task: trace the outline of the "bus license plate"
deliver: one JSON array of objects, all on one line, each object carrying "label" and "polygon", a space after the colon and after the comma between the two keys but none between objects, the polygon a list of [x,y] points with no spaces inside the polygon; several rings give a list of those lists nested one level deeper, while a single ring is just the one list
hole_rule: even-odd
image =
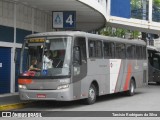
[{"label": "bus license plate", "polygon": [[37,98],[46,98],[46,94],[37,94]]}]

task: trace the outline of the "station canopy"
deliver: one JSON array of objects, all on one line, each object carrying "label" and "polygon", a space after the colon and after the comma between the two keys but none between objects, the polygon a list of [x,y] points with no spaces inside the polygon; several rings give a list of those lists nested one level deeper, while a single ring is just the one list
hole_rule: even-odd
[{"label": "station canopy", "polygon": [[88,32],[96,30],[102,27],[104,27],[105,23],[106,23],[105,18],[101,13],[97,11],[93,8],[80,2],[77,0],[18,0],[18,1],[26,4],[32,7],[37,8],[46,12],[49,12],[52,16],[52,11],[76,11],[76,26],[75,30],[85,31],[89,31]]}]

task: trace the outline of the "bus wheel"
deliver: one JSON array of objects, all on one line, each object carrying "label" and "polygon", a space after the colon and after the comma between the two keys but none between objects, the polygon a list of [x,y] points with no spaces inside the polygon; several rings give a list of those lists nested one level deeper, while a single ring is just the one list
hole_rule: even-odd
[{"label": "bus wheel", "polygon": [[133,96],[135,93],[135,83],[133,79],[131,79],[130,83],[130,87],[128,91],[127,92],[128,97],[129,96]]},{"label": "bus wheel", "polygon": [[156,82],[157,85],[160,85],[160,82]]},{"label": "bus wheel", "polygon": [[96,88],[92,83],[89,89],[88,96],[88,98],[86,99],[84,99],[84,103],[88,105],[93,104],[94,104],[96,100],[97,90]]}]

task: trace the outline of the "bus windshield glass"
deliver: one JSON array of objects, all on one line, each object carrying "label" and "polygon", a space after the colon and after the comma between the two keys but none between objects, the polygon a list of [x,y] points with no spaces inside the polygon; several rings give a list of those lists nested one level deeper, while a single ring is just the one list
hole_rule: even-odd
[{"label": "bus windshield glass", "polygon": [[22,55],[21,65],[22,75],[25,76],[34,76],[38,77],[45,76],[61,76],[70,75],[70,69],[71,51],[71,43],[72,37],[50,37],[46,38],[33,38],[27,39],[25,44],[23,48]]}]

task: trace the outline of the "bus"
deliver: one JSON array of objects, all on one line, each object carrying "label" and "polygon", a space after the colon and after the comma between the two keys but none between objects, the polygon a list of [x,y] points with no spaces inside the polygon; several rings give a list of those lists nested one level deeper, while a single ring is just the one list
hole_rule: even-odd
[{"label": "bus", "polygon": [[[91,104],[95,103],[97,96],[115,93],[120,92],[125,92],[126,95],[133,96],[136,88],[141,87],[147,84],[148,78],[148,68],[146,42],[139,40],[130,40],[113,37],[104,36],[77,31],[61,31],[57,32],[52,32],[40,33],[29,35],[25,37],[25,41],[23,45],[21,53],[20,72],[21,72],[18,81],[20,100],[44,100],[67,101],[79,100],[81,99],[87,104]],[[37,66],[40,70],[29,70],[29,66],[31,65],[33,59],[37,59]],[[49,66],[47,66],[45,61],[46,57],[46,52],[48,52]]]},{"label": "bus", "polygon": [[147,46],[148,54],[148,82],[157,82],[155,83],[160,84],[160,52],[156,47],[152,46]]}]

